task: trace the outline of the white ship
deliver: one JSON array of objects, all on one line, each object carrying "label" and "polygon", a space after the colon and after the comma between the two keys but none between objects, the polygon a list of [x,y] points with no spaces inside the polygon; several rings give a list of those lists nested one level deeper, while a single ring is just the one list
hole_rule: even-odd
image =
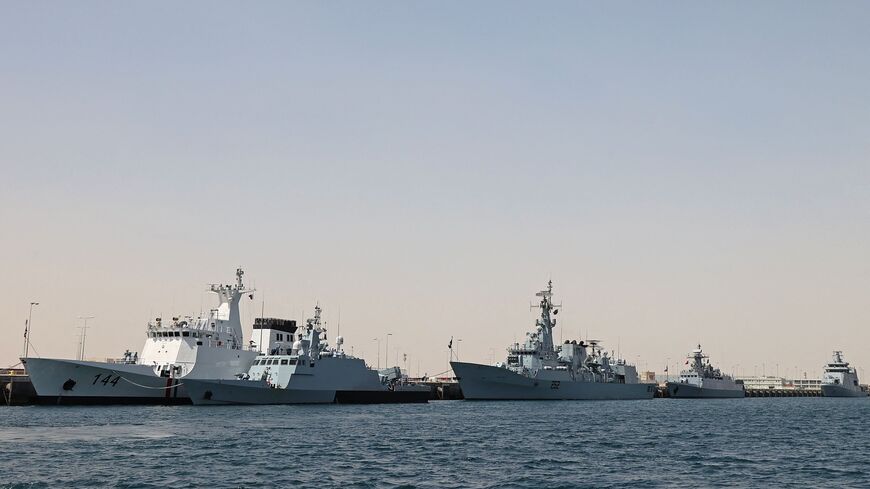
[{"label": "white ship", "polygon": [[712,366],[707,356],[703,354],[700,344],[689,356],[686,363],[690,367],[681,371],[678,382],[667,382],[668,397],[679,398],[740,398],[745,397],[744,385],[735,381],[731,376],[722,373],[719,369]]},{"label": "white ship", "polygon": [[261,328],[253,333],[252,343],[262,344],[265,354],[257,357],[247,374],[236,379],[185,380],[193,404],[285,404],[427,402],[430,395],[430,387],[403,383],[398,371],[384,376],[366,366],[363,360],[347,354],[342,347],[344,338],[336,336],[336,347],[330,347],[326,341],[326,329],[321,320],[321,308],[317,305],[313,318],[307,320],[303,331],[296,334],[295,322],[271,319],[261,323]]},{"label": "white ship", "polygon": [[869,395],[860,387],[858,379],[856,369],[849,366],[849,363],[845,361],[842,351],[834,351],[832,361],[825,366],[821,386],[822,395],[825,397],[863,397]]},{"label": "white ship", "polygon": [[239,268],[236,272],[236,283],[232,285],[214,284],[207,289],[218,296],[219,304],[204,317],[175,317],[168,321],[158,318],[148,324],[146,332],[147,337],[141,355],[126,353],[123,362],[115,363],[60,359],[34,358],[22,358],[25,367],[41,403],[72,404],[163,404],[190,403],[185,384],[188,379],[201,378],[233,378],[246,372],[257,355],[256,351],[244,345],[239,309],[240,298],[253,292],[243,285],[243,271]]},{"label": "white ship", "polygon": [[527,333],[525,344],[514,344],[508,350],[507,361],[494,366],[455,361],[450,362],[466,400],[515,400],[538,399],[567,400],[642,399],[652,399],[656,388],[654,384],[639,384],[635,367],[620,359],[615,359],[602,350],[597,341],[591,341],[588,345],[583,342],[567,341],[556,347],[553,343],[553,328],[557,325],[554,317],[558,312],[552,301],[552,280],[546,289],[536,294],[540,299],[541,316],[536,322],[536,331]]}]

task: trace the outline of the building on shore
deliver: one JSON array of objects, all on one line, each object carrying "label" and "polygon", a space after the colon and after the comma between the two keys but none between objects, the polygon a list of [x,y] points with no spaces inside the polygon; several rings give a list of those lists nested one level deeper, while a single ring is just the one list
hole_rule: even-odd
[{"label": "building on shore", "polygon": [[785,389],[808,390],[816,390],[820,389],[821,383],[821,379],[790,379],[774,376],[747,376],[745,377],[738,377],[737,380],[743,382],[745,389]]},{"label": "building on shore", "polygon": [[790,381],[795,389],[821,389],[821,379],[795,379]]},{"label": "building on shore", "polygon": [[656,375],[654,371],[643,371],[639,373],[639,383],[657,383]]}]

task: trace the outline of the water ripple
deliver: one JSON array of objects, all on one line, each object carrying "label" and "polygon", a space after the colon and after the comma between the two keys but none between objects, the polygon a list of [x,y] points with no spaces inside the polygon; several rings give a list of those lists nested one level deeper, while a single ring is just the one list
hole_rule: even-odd
[{"label": "water ripple", "polygon": [[130,488],[210,486],[220,488],[299,486],[370,488],[436,488],[719,487],[870,487],[870,474],[864,469],[870,458],[870,399],[769,398],[710,401],[667,400],[598,402],[439,402],[426,405],[385,406],[141,407],[24,407],[0,409],[0,487],[19,488],[112,486]]}]

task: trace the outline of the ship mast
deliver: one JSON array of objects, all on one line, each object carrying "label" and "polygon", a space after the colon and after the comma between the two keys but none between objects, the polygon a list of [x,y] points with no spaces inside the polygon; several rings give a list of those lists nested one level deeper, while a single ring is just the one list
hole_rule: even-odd
[{"label": "ship mast", "polygon": [[538,307],[541,311],[541,317],[536,322],[540,338],[542,352],[554,353],[553,334],[553,329],[556,325],[556,321],[550,316],[558,313],[557,307],[561,307],[561,305],[554,305],[552,302],[553,291],[552,280],[550,280],[546,289],[536,293],[536,297],[541,297],[540,304],[530,306],[533,308]]}]

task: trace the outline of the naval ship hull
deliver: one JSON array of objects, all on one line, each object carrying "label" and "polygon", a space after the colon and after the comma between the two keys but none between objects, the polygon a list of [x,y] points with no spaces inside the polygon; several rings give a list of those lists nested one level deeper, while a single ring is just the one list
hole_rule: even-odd
[{"label": "naval ship hull", "polygon": [[705,387],[701,387],[691,384],[675,382],[667,382],[667,388],[668,396],[672,398],[690,398],[694,399],[703,398],[741,398],[745,397],[745,393],[743,389],[720,389]]},{"label": "naval ship hull", "polygon": [[460,385],[464,398],[470,400],[622,400],[653,399],[657,387],[653,384],[635,384],[574,381],[567,377],[566,373],[558,371],[543,371],[538,378],[531,378],[520,375],[504,368],[478,364],[459,362],[450,362]]},{"label": "naval ship hull", "polygon": [[182,379],[174,379],[157,376],[150,366],[135,364],[117,364],[72,360],[35,358],[23,359],[26,370],[37,394],[36,402],[40,404],[60,404],[65,405],[80,404],[191,404]]},{"label": "naval ship hull", "polygon": [[272,388],[262,382],[249,380],[191,380],[186,382],[191,401],[196,405],[225,405],[238,404],[261,405],[290,404],[329,404],[333,403],[346,404],[415,403],[427,403],[430,395],[430,390],[350,390],[287,388]]},{"label": "naval ship hull", "polygon": [[867,397],[867,393],[863,391],[850,389],[841,385],[827,384],[823,384],[820,386],[823,397]]}]

